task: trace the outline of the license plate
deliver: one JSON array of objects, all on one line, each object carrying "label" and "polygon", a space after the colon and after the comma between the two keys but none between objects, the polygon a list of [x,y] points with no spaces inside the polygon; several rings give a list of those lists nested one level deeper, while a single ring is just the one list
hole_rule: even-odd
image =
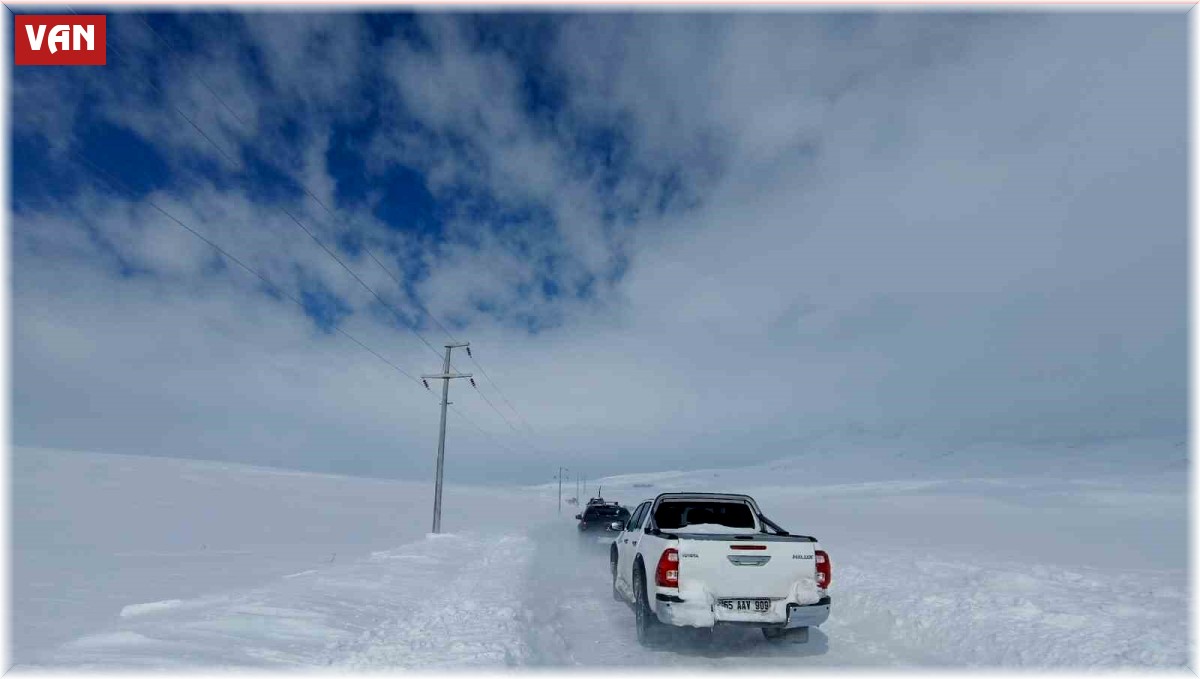
[{"label": "license plate", "polygon": [[745,612],[764,613],[770,611],[770,599],[724,599],[719,601],[720,605],[730,610],[738,612]]}]

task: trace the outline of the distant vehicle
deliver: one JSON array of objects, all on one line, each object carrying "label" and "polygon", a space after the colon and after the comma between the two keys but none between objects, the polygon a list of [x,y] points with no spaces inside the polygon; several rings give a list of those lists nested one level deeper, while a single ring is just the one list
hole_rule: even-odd
[{"label": "distant vehicle", "polygon": [[604,500],[601,494],[602,486],[597,490],[597,496],[592,498],[588,500],[587,505],[595,505],[616,504],[614,503],[609,503]]},{"label": "distant vehicle", "polygon": [[764,516],[753,499],[747,495],[700,493],[665,493],[637,505],[609,551],[614,599],[633,604],[638,642],[649,647],[657,640],[664,626],[711,628],[717,625],[759,626],[767,639],[806,643],[809,627],[818,626],[829,618],[831,600],[826,591],[831,581],[831,561],[814,537],[790,534]]},{"label": "distant vehicle", "polygon": [[578,529],[581,534],[587,532],[606,531],[615,534],[620,529],[613,529],[614,524],[622,526],[627,522],[630,516],[630,512],[615,502],[595,503],[589,502],[584,511],[574,517],[579,521]]}]

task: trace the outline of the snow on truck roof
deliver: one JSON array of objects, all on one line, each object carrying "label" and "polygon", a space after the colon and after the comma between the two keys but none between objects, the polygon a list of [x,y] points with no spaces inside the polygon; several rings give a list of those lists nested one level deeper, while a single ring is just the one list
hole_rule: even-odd
[{"label": "snow on truck roof", "polygon": [[754,503],[753,498],[747,495],[741,494],[714,493],[698,492],[671,492],[669,493],[662,493],[654,498],[655,502],[670,500],[694,500],[744,502]]}]

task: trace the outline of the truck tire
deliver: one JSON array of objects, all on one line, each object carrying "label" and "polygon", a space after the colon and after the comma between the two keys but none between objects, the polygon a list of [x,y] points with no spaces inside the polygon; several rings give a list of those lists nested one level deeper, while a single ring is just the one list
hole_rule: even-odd
[{"label": "truck tire", "polygon": [[617,585],[618,565],[617,556],[614,552],[610,557],[610,567],[612,579],[612,596],[615,601],[624,601],[624,598],[618,589]]},{"label": "truck tire", "polygon": [[775,627],[763,627],[761,631],[767,640],[774,643],[807,643],[809,627],[800,627],[787,629]]},{"label": "truck tire", "polygon": [[639,644],[646,648],[654,647],[661,639],[662,625],[649,605],[644,570],[640,561],[634,571],[633,585],[635,602],[634,606],[637,637]]}]

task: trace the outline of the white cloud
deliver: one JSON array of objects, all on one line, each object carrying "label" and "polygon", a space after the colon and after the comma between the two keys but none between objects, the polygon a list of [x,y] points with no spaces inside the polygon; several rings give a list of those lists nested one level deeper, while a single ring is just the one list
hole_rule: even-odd
[{"label": "white cloud", "polygon": [[[297,296],[316,280],[349,306],[346,329],[414,374],[436,370],[437,358],[278,210],[283,205],[329,244],[349,225],[412,283],[422,305],[459,324],[487,369],[538,432],[538,452],[500,453],[463,423],[451,424],[455,474],[535,478],[565,455],[582,455],[600,472],[781,456],[813,441],[870,433],[921,445],[1183,434],[1186,401],[1184,27],[1182,15],[786,14],[573,15],[556,25],[540,59],[564,91],[549,120],[529,115],[520,56],[470,41],[463,16],[420,15],[427,48],[397,42],[371,53],[353,15],[253,15],[245,22],[263,57],[264,83],[222,54],[176,64],[171,97],[229,140],[253,144],[331,201],[336,177],[323,159],[335,119],[363,116],[361,102],[345,100],[375,57],[383,70],[381,125],[363,145],[370,174],[400,162],[422,172],[433,195],[451,207],[468,191],[493,200],[483,209],[451,208],[440,233],[398,232],[370,214],[371,205],[339,206],[340,224],[300,197],[263,196],[192,171],[181,151],[212,153],[161,106],[133,96],[110,100],[111,115],[165,149],[184,181],[152,198]],[[289,303],[264,296],[257,282],[234,267],[215,273],[212,252],[144,205],[87,192],[49,214],[18,218],[14,243],[14,432],[19,444],[222,457],[324,469],[351,451],[377,474],[425,474],[436,426],[436,400],[341,337],[322,334]],[[471,417],[523,452],[530,448],[465,385],[456,383],[454,399]],[[341,254],[348,266],[405,313],[417,313],[405,294],[364,255]],[[274,128],[260,101],[294,102],[305,128],[294,141]],[[190,76],[203,72],[254,125],[248,137]],[[62,118],[17,118],[17,129],[65,136]],[[615,131],[613,167],[587,146],[601,129]],[[16,78],[16,103],[49,95],[33,76]],[[121,277],[113,254],[157,275]],[[589,281],[593,294],[579,299],[571,291]],[[442,335],[426,322],[422,331],[436,345]],[[564,294],[541,290],[548,277]]]}]

